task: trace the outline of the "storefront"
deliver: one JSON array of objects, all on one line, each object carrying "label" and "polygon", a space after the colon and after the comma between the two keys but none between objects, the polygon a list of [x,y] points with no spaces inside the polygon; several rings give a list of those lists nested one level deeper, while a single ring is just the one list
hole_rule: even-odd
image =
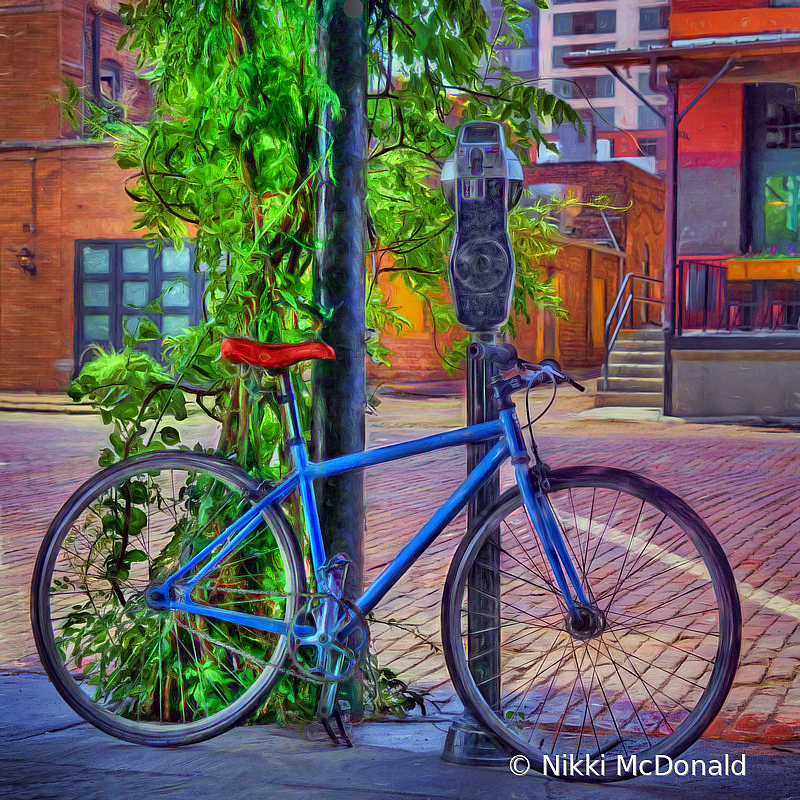
[{"label": "storefront", "polygon": [[730,35],[674,40],[670,46],[640,51],[616,51],[568,56],[565,61],[573,66],[607,67],[623,74],[625,66],[650,65],[650,88],[666,95],[667,158],[665,220],[668,234],[664,255],[664,414],[688,417],[771,418],[800,418],[800,127],[800,97],[795,80],[800,71],[800,33],[769,32],[764,34]]}]

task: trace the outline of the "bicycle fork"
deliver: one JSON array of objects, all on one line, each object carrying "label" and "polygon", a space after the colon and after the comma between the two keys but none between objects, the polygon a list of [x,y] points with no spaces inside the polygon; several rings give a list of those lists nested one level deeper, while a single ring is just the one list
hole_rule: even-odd
[{"label": "bicycle fork", "polygon": [[533,479],[530,460],[514,410],[502,409],[500,416],[508,442],[512,462],[525,507],[536,536],[539,540],[567,609],[571,627],[577,629],[585,624],[585,611],[591,604],[567,548],[557,519],[538,479]]}]

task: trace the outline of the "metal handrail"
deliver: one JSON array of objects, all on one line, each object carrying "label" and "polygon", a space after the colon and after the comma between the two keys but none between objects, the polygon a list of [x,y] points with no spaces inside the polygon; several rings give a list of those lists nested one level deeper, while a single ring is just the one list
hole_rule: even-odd
[{"label": "metal handrail", "polygon": [[[663,299],[657,299],[638,296],[633,293],[633,284],[636,279],[649,283],[663,285],[662,280],[629,271],[624,278],[614,303],[609,313],[605,324],[604,335],[603,389],[607,390],[609,378],[609,362],[610,354],[626,316],[630,310],[634,301],[661,306],[664,307]],[[609,335],[615,316],[623,300],[624,296],[625,300],[612,335]]]}]

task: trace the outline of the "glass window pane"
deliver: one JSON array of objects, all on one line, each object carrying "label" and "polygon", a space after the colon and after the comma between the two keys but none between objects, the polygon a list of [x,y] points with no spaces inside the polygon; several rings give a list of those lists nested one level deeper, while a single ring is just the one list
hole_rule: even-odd
[{"label": "glass window pane", "polygon": [[536,32],[534,28],[534,19],[527,19],[518,22],[517,25],[522,29],[525,42],[534,42],[536,38]]},{"label": "glass window pane", "polygon": [[123,326],[123,330],[134,336],[137,335],[139,327],[144,316],[123,316],[122,322]]},{"label": "glass window pane", "polygon": [[596,127],[598,131],[610,131],[615,129],[616,121],[616,107],[599,107],[595,109],[595,113],[594,115]]},{"label": "glass window pane", "polygon": [[149,284],[145,282],[124,281],[122,287],[122,300],[123,304],[129,304],[139,307],[149,303]]},{"label": "glass window pane", "polygon": [[800,176],[772,176],[765,178],[765,244],[778,248],[782,252],[787,252],[793,255],[797,253],[800,240],[798,233],[800,229]]},{"label": "glass window pane", "polygon": [[109,306],[110,302],[110,284],[105,282],[88,281],[83,284],[83,304],[86,306]]},{"label": "glass window pane", "polygon": [[102,248],[82,247],[82,257],[84,274],[108,274],[110,267],[110,254],[109,250]]},{"label": "glass window pane", "polygon": [[92,340],[103,341],[109,339],[110,319],[109,315],[85,315],[83,318],[83,335],[85,340]]},{"label": "glass window pane", "polygon": [[562,35],[568,35],[572,33],[572,14],[558,13],[553,16],[554,24],[553,34],[557,36]]},{"label": "glass window pane", "polygon": [[665,122],[652,110],[645,106],[639,106],[637,112],[637,127],[641,130],[646,130],[659,129],[665,127]]},{"label": "glass window pane", "polygon": [[552,62],[554,67],[565,67],[564,56],[572,53],[595,52],[607,50],[612,50],[616,48],[616,42],[602,41],[604,42],[582,42],[569,45],[557,46],[552,48]]},{"label": "glass window pane", "polygon": [[658,149],[658,140],[654,138],[642,138],[638,140],[639,148],[643,155],[656,157]]},{"label": "glass window pane", "polygon": [[640,30],[654,30],[667,28],[669,24],[669,6],[656,6],[658,7],[640,8]]},{"label": "glass window pane", "polygon": [[179,252],[174,248],[168,247],[162,251],[162,259],[161,266],[163,272],[180,272],[182,273],[189,272],[191,268],[191,254],[189,248],[185,247]]},{"label": "glass window pane", "polygon": [[183,330],[191,325],[190,315],[184,315],[164,314],[162,318],[162,331],[164,335],[179,335]]},{"label": "glass window pane", "polygon": [[535,52],[533,48],[519,48],[511,51],[510,67],[513,72],[526,72],[534,69],[533,56]]},{"label": "glass window pane", "polygon": [[570,98],[578,91],[573,88],[574,87],[573,83],[562,80],[554,81],[553,90],[556,95],[562,98]]},{"label": "glass window pane", "polygon": [[615,81],[613,77],[609,76],[597,76],[596,83],[595,93],[597,97],[611,97],[615,96]]},{"label": "glass window pane", "polygon": [[191,294],[190,287],[185,281],[165,281],[161,282],[162,301],[162,305],[172,307],[176,306],[187,307],[191,306]]},{"label": "glass window pane", "polygon": [[139,247],[128,247],[122,249],[122,261],[123,271],[127,273],[148,273],[150,269],[149,262],[150,253],[149,248]]}]

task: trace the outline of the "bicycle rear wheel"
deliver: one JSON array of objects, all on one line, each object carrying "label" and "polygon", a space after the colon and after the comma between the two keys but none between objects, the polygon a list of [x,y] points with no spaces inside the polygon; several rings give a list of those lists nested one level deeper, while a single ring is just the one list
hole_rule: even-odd
[{"label": "bicycle rear wheel", "polygon": [[550,472],[547,496],[590,602],[582,626],[573,624],[516,488],[507,491],[484,516],[474,536],[463,540],[453,559],[445,585],[441,614],[447,665],[459,696],[478,721],[509,753],[525,755],[532,769],[562,778],[595,781],[623,779],[653,768],[655,756],[675,758],[700,736],[720,710],[735,675],[740,645],[741,615],[734,578],[720,546],[700,518],[681,499],[651,481],[622,470],[597,467],[576,467]]},{"label": "bicycle rear wheel", "polygon": [[[172,574],[254,504],[258,485],[235,464],[203,454],[183,452],[153,452],[110,466],[85,483],[60,510],[43,541],[33,572],[31,606],[34,636],[43,666],[64,700],[88,721],[108,733],[128,741],[155,746],[186,744],[215,736],[253,713],[281,675],[288,638],[184,611],[156,609],[144,602],[147,588]],[[291,621],[305,586],[302,558],[294,532],[278,507],[263,511],[261,524],[199,582],[190,594],[195,603]]]}]

